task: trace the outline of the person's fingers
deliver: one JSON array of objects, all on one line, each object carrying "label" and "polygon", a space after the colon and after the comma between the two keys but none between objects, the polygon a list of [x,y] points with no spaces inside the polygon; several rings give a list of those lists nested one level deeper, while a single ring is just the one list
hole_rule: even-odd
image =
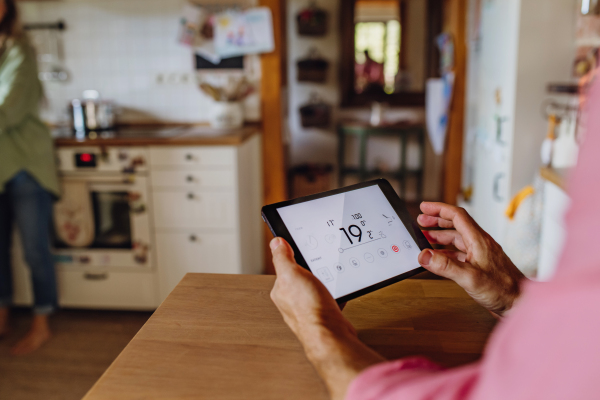
[{"label": "person's fingers", "polygon": [[448,221],[438,217],[431,216],[424,214],[420,214],[417,218],[417,222],[423,227],[434,227],[449,228],[453,228],[454,226],[452,221]]},{"label": "person's fingers", "polygon": [[429,271],[437,275],[453,280],[461,286],[466,283],[468,273],[465,267],[466,264],[450,257],[442,251],[426,249],[420,253],[418,258],[420,265]]},{"label": "person's fingers", "polygon": [[463,237],[467,241],[474,241],[481,236],[481,229],[468,213],[464,209],[443,203],[435,202],[425,202],[421,204],[421,209],[423,213],[431,217],[438,217],[447,221],[452,221],[453,226]]},{"label": "person's fingers", "polygon": [[273,262],[277,276],[291,268],[296,268],[296,263],[294,257],[293,251],[289,245],[283,238],[277,237],[270,242],[270,246],[273,258]]},{"label": "person's fingers", "polygon": [[462,252],[466,252],[467,250],[461,234],[455,230],[435,230],[431,231],[423,231],[423,233],[430,243],[434,244],[447,245],[453,245]]},{"label": "person's fingers", "polygon": [[442,249],[440,250],[435,250],[454,260],[456,260],[462,263],[466,263],[467,254],[461,251],[460,251]]}]

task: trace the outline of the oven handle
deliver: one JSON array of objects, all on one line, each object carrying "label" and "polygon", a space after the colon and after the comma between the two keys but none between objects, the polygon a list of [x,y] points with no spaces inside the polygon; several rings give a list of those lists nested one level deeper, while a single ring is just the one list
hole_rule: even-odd
[{"label": "oven handle", "polygon": [[64,176],[60,178],[63,180],[68,180],[85,181],[91,184],[127,184],[131,185],[136,183],[135,177],[126,176],[108,177],[66,177]]},{"label": "oven handle", "polygon": [[89,280],[99,281],[108,279],[108,274],[107,272],[99,273],[95,273],[85,272],[84,275],[84,279]]}]

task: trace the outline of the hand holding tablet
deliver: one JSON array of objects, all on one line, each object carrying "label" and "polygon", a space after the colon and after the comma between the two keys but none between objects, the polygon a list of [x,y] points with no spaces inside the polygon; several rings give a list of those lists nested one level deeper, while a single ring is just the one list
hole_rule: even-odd
[{"label": "hand holding tablet", "polygon": [[423,271],[418,262],[418,255],[422,249],[431,247],[416,223],[409,215],[403,202],[386,180],[375,180],[315,195],[266,206],[262,210],[263,218],[274,235],[286,239],[294,251],[296,262],[313,273],[326,287],[338,303],[347,301],[404,279]]}]

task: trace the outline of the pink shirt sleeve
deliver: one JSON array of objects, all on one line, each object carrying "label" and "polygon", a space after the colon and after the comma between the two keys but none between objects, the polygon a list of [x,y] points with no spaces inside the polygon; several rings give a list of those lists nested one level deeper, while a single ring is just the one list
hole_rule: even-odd
[{"label": "pink shirt sleeve", "polygon": [[585,142],[581,147],[579,162],[570,180],[569,192],[572,202],[567,218],[567,238],[556,276],[548,283],[527,282],[524,286],[523,297],[511,315],[498,324],[489,341],[482,360],[477,363],[454,369],[444,370],[422,358],[414,358],[380,364],[366,370],[353,381],[348,390],[347,400],[395,399],[408,400],[452,400],[475,399],[495,400],[556,399],[600,399],[600,259],[600,113],[594,111],[600,108],[600,84],[596,83],[591,90],[587,109],[588,123]]}]

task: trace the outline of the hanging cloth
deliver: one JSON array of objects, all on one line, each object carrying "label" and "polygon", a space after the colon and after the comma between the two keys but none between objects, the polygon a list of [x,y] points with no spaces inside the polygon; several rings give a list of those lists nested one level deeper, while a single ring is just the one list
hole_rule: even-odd
[{"label": "hanging cloth", "polygon": [[95,238],[95,227],[93,213],[93,209],[87,182],[80,179],[62,179],[62,196],[60,201],[55,204],[54,209],[54,224],[57,235],[60,240],[71,247],[86,247],[92,244]]}]

